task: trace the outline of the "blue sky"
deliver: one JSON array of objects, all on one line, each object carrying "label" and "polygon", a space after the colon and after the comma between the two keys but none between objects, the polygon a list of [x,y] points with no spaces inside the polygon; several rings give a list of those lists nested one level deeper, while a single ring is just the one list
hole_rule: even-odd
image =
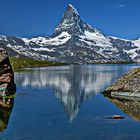
[{"label": "blue sky", "polygon": [[42,35],[49,35],[53,33],[55,27],[58,23],[62,16],[66,8],[69,3],[73,5],[79,12],[82,19],[93,27],[99,29],[107,35],[110,35],[130,39],[132,39],[140,37],[140,0],[0,0],[0,35],[13,35],[23,37],[28,37]]}]

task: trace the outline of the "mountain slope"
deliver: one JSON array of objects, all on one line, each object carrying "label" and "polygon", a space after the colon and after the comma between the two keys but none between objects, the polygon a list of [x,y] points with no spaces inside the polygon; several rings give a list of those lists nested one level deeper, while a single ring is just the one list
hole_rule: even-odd
[{"label": "mountain slope", "polygon": [[129,57],[135,62],[140,62],[140,39],[134,40],[129,40],[113,37],[109,37],[111,42],[114,43],[115,47],[116,45],[118,49],[120,49],[128,55],[128,57]]},{"label": "mountain slope", "polygon": [[93,28],[89,25],[81,20],[80,16],[76,9],[71,5],[69,4],[62,18],[59,23],[56,27],[54,32],[51,36],[37,37],[30,38],[30,39],[26,38],[22,38],[7,36],[0,36],[0,44],[3,44],[4,46],[9,48],[19,54],[36,59],[46,59],[52,61],[64,62],[71,63],[80,63],[78,64],[87,63],[104,62],[133,61],[140,61],[140,45],[139,40],[134,41],[130,41],[119,39],[120,38],[109,37],[105,35],[97,29]]}]

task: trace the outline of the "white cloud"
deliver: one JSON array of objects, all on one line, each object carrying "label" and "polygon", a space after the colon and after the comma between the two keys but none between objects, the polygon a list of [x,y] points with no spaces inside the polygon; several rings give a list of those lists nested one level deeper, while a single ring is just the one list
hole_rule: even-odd
[{"label": "white cloud", "polygon": [[123,8],[127,6],[124,4],[120,4],[114,7],[115,8]]}]

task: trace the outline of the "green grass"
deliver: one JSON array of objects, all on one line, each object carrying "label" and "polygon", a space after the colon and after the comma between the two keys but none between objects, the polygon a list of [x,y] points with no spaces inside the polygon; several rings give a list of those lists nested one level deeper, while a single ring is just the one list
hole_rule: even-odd
[{"label": "green grass", "polygon": [[[57,66],[68,65],[65,63],[56,62],[52,62],[45,60],[36,60],[29,58],[20,58],[10,57],[10,61],[13,69],[14,71],[17,70],[15,71],[19,70],[23,70],[23,68],[27,68],[42,67],[53,66]],[[112,63],[113,62],[103,63],[91,63],[94,64],[132,64],[135,62],[131,62],[121,61],[122,62],[118,62]]]},{"label": "green grass", "polygon": [[13,69],[16,70],[25,68],[40,67],[55,66],[57,66],[66,65],[66,64],[58,62],[52,62],[45,60],[36,60],[29,58],[20,58],[10,57],[10,61]]}]

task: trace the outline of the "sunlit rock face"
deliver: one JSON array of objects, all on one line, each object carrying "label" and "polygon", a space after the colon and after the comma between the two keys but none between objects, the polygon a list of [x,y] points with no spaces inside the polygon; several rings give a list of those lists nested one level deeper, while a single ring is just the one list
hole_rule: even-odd
[{"label": "sunlit rock face", "polygon": [[9,98],[3,99],[5,98],[0,98],[0,131],[4,131],[7,127],[9,120],[12,109],[13,108],[14,100],[13,98]]},{"label": "sunlit rock face", "polygon": [[[119,70],[117,69],[121,69],[121,67],[107,67],[100,65],[102,66],[94,66],[94,68],[90,66],[80,66],[76,65],[78,66],[68,66],[44,68],[20,73],[15,73],[15,80],[17,84],[21,87],[26,88],[31,88],[29,87],[36,89],[51,88],[53,91],[55,95],[63,104],[67,115],[69,120],[72,121],[79,111],[79,109],[82,103],[90,98],[104,90],[104,88],[111,84],[113,80],[113,78],[118,76],[117,70],[118,72]],[[109,71],[108,73],[104,71]]]},{"label": "sunlit rock face", "polygon": [[107,88],[104,92],[106,94],[111,94],[121,96],[127,96],[136,97],[140,97],[140,68],[135,68],[137,69],[134,69],[125,74],[120,78],[112,85]]},{"label": "sunlit rock face", "polygon": [[15,93],[16,87],[14,81],[14,74],[11,66],[10,63],[7,53],[2,49],[0,49],[0,96],[4,96],[12,94],[14,91]]},{"label": "sunlit rock face", "polygon": [[119,98],[108,96],[107,98],[119,108],[125,113],[132,117],[134,119],[138,121],[140,121],[140,99],[136,98],[128,97],[130,98],[123,97],[119,97]]}]

